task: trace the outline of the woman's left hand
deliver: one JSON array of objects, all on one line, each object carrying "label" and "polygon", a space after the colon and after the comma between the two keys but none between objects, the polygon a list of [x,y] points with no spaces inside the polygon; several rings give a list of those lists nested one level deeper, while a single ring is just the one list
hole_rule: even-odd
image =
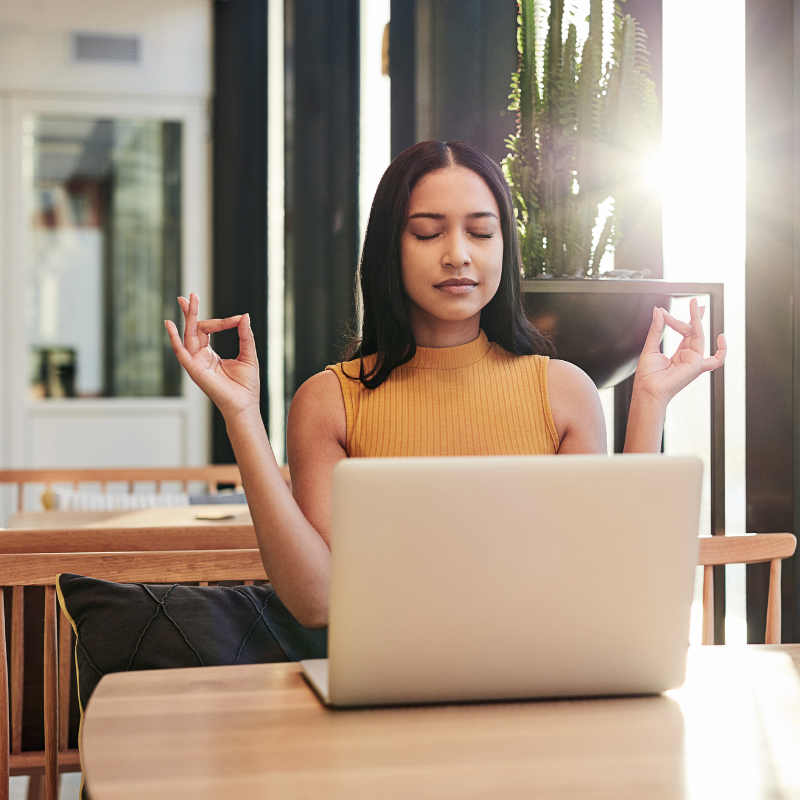
[{"label": "woman's left hand", "polygon": [[[717,353],[709,357],[704,356],[705,339],[702,324],[702,316],[705,309],[699,309],[697,299],[691,299],[689,323],[675,319],[665,309],[654,308],[653,320],[635,374],[634,391],[644,393],[665,406],[679,392],[701,374],[723,366],[727,349],[724,335],[720,334],[717,340]],[[683,336],[683,340],[672,357],[660,352],[660,344],[665,324]]]}]

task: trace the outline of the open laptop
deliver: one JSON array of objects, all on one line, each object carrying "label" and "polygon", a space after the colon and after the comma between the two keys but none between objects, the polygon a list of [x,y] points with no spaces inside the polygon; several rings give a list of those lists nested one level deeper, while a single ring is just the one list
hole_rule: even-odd
[{"label": "open laptop", "polygon": [[342,460],[335,468],[333,481],[332,572],[329,618],[329,659],[301,661],[305,675],[325,704],[346,706],[657,693],[684,683],[698,534],[702,465],[698,458],[634,455],[365,459]]}]

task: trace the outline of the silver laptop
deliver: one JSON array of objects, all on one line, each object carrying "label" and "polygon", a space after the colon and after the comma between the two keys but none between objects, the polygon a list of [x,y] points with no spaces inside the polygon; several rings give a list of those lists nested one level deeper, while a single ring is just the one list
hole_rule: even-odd
[{"label": "silver laptop", "polygon": [[305,676],[325,703],[334,706],[348,706],[655,693],[680,686],[685,679],[690,613],[697,556],[702,464],[696,457],[632,456],[576,456],[355,459],[341,461],[333,471],[332,574],[329,619],[329,659],[301,661]]}]

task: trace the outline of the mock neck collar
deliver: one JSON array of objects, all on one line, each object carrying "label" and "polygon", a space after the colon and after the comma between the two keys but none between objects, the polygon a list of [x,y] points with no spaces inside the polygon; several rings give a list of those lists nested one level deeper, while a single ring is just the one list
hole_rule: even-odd
[{"label": "mock neck collar", "polygon": [[481,329],[477,338],[471,342],[458,346],[441,348],[417,347],[414,357],[402,366],[419,369],[439,369],[443,370],[463,368],[479,361],[486,355],[492,346],[483,330]]}]

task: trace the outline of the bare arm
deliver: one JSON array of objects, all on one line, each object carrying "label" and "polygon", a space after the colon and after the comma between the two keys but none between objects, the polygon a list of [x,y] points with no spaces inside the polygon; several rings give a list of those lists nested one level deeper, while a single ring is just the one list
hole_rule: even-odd
[{"label": "bare arm", "polygon": [[[179,298],[186,322],[183,342],[173,322],[165,322],[171,343],[181,365],[222,412],[242,476],[265,569],[281,598],[300,623],[312,628],[327,625],[328,590],[330,574],[330,551],[323,532],[317,530],[298,505],[283,478],[269,443],[259,411],[259,372],[254,340],[247,315],[220,320],[198,320],[199,299],[193,293],[189,300]],[[240,353],[237,359],[223,360],[209,346],[210,333],[235,327],[239,331]],[[300,468],[300,491],[308,494],[308,478]],[[339,392],[342,425],[344,420],[344,406]],[[324,419],[335,419],[335,412],[330,412]],[[323,520],[323,513],[315,514],[315,521]],[[302,387],[298,394],[302,398],[304,394]]]},{"label": "bare arm", "polygon": [[566,361],[550,359],[548,363],[548,391],[553,419],[560,441],[558,454],[607,454],[607,445],[605,419],[597,390],[590,378],[579,368]]},{"label": "bare arm", "polygon": [[[226,420],[226,426],[240,470],[265,570],[282,601],[302,625],[313,628],[327,625],[328,594],[330,575],[330,550],[322,535],[305,516],[284,481],[268,440],[260,414],[256,411]],[[297,485],[293,474],[293,488]]]},{"label": "bare arm", "polygon": [[288,418],[287,443],[294,498],[307,519],[329,546],[332,508],[332,475],[335,464],[346,457],[346,416],[341,390],[337,376],[332,371],[324,371],[307,380],[294,395]]}]

